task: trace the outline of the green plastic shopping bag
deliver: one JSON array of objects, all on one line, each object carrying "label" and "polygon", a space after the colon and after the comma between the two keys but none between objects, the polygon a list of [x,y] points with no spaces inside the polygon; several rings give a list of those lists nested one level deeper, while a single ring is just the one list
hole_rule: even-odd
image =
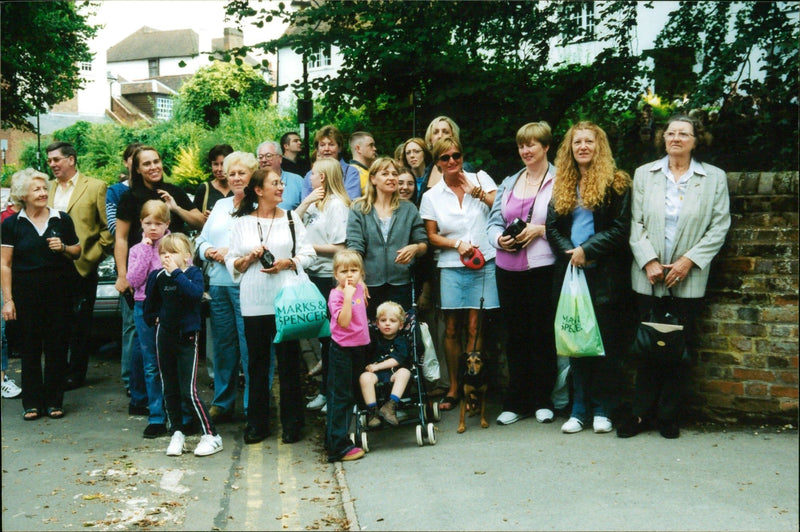
[{"label": "green plastic shopping bag", "polygon": [[558,355],[573,357],[606,356],[587,283],[583,270],[570,265],[567,269],[557,307],[555,324],[556,346]]},{"label": "green plastic shopping bag", "polygon": [[330,336],[330,326],[326,301],[324,297],[316,286],[310,280],[305,272],[298,266],[297,275],[283,286],[274,300],[276,327],[275,343],[286,341],[324,337]]}]

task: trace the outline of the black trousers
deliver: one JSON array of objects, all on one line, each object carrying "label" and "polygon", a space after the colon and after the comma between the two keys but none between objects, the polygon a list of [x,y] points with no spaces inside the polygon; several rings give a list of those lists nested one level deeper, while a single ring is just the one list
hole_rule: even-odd
[{"label": "black trousers", "polygon": [[183,420],[182,403],[190,408],[192,416],[199,421],[203,434],[216,435],[216,430],[205,406],[198,394],[197,385],[197,371],[199,355],[199,339],[200,335],[198,331],[182,335],[177,332],[164,330],[161,326],[157,326],[156,333],[157,356],[167,417],[171,431],[179,430],[186,432],[185,424]]},{"label": "black trousers", "polygon": [[69,339],[69,376],[75,380],[80,381],[85,380],[87,374],[89,358],[89,350],[91,335],[93,311],[95,305],[98,276],[96,269],[84,278],[74,270],[69,282],[73,289],[73,304],[74,318]]},{"label": "black trousers", "polygon": [[[690,376],[690,362],[685,360],[672,363],[665,363],[652,358],[642,358],[638,360],[633,407],[633,415],[643,418],[652,419],[660,423],[678,422],[681,403],[686,391]],[[684,325],[688,352],[693,355],[697,346],[696,322],[702,303],[702,298],[659,298],[648,295],[637,294],[637,307],[642,320],[653,305],[658,310],[667,309],[681,319]]]},{"label": "black trousers", "polygon": [[[327,395],[327,377],[329,358],[329,353],[331,342],[330,336],[319,338],[321,348],[320,353],[322,365],[321,381],[318,393],[324,396]],[[327,304],[331,290],[336,286],[336,281],[331,277],[318,277],[309,275],[310,279],[320,291],[325,298]]]},{"label": "black trousers", "polygon": [[508,328],[508,338],[506,349],[510,379],[508,392],[502,410],[529,415],[539,408],[553,408],[551,397],[557,373],[557,364],[554,329],[555,309],[551,296],[554,266],[546,266],[519,272],[496,268],[496,282],[504,320]]},{"label": "black trousers", "polygon": [[407,311],[411,308],[412,304],[411,293],[411,283],[401,285],[384,284],[379,286],[369,286],[369,304],[367,308],[368,320],[375,320],[377,307],[382,303],[388,301],[392,301],[399,304]]},{"label": "black trousers", "polygon": [[[70,284],[65,281],[63,273],[39,270],[31,272],[14,272],[12,279],[14,302],[16,310],[19,336],[19,350],[21,357],[23,400],[23,409],[37,408],[41,411],[47,407],[63,407],[64,388],[67,366],[67,345],[72,317]],[[44,369],[42,365],[42,357],[44,353]]]},{"label": "black trousers", "polygon": [[[269,433],[270,393],[268,383],[270,364],[270,349],[276,332],[275,315],[244,316],[245,336],[248,348],[249,398],[247,417],[247,425],[259,433]],[[284,432],[299,431],[304,425],[304,408],[300,374],[300,350],[298,341],[289,341],[275,344],[275,349],[280,387],[280,419]]]}]

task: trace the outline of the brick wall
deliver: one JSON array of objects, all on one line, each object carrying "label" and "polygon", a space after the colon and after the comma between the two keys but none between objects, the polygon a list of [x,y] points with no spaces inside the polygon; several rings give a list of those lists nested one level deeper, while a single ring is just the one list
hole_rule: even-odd
[{"label": "brick wall", "polygon": [[798,172],[728,173],[731,201],[732,224],[725,245],[713,264],[706,298],[707,308],[700,324],[702,342],[690,398],[690,408],[700,417],[723,421],[745,421],[798,422]]}]

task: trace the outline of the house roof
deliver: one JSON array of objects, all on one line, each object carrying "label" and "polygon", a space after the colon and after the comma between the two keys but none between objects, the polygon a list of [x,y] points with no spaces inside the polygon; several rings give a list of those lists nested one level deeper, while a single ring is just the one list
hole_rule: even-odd
[{"label": "house roof", "polygon": [[163,31],[144,26],[107,50],[107,62],[110,63],[137,60],[173,57],[191,57],[199,54],[199,35],[191,29],[167,30]]}]

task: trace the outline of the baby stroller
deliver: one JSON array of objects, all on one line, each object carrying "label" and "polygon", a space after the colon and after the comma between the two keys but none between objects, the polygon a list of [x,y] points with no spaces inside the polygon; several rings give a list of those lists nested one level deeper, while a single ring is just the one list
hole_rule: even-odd
[{"label": "baby stroller", "polygon": [[[407,336],[408,342],[411,347],[412,363],[410,368],[411,376],[409,383],[397,408],[397,418],[400,425],[416,424],[416,438],[418,446],[422,446],[427,442],[432,445],[436,444],[436,429],[432,421],[439,421],[441,417],[437,402],[428,400],[423,379],[424,350],[419,326],[416,320],[415,307],[406,313],[405,323],[399,334]],[[365,452],[369,452],[369,444],[368,431],[376,429],[370,429],[367,424],[368,411],[365,406],[359,392],[355,415],[355,431],[350,434],[351,439],[355,445],[359,445]],[[388,399],[391,388],[391,383],[380,383],[376,384],[376,395],[380,403]],[[377,328],[376,323],[370,323],[370,328]]]}]

